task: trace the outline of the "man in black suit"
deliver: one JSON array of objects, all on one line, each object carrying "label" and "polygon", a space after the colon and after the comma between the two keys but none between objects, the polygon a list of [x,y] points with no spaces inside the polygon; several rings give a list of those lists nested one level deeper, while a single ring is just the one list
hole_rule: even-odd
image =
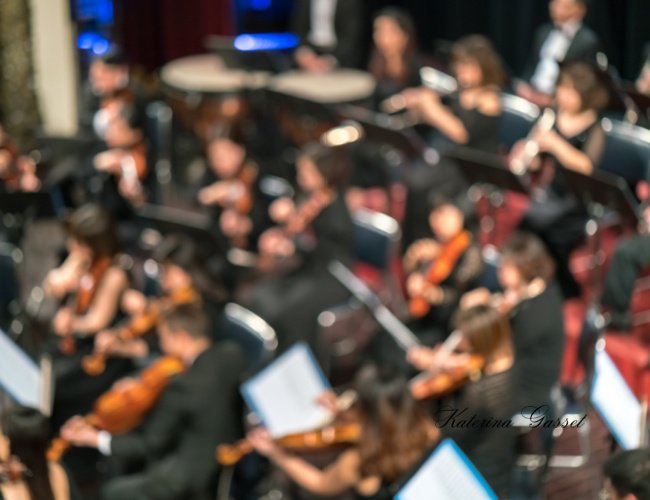
[{"label": "man in black suit", "polygon": [[587,11],[587,0],[551,0],[548,5],[552,23],[543,25],[537,30],[533,40],[533,45],[530,58],[522,75],[523,82],[517,85],[517,94],[541,106],[546,106],[550,105],[561,63],[578,61],[595,64],[599,46],[597,35],[582,23]]},{"label": "man in black suit", "polygon": [[301,69],[312,72],[325,72],[337,67],[355,67],[360,64],[361,32],[363,13],[362,0],[298,0],[292,21],[292,30],[301,38],[302,44],[295,53],[296,62]]},{"label": "man in black suit", "polygon": [[93,447],[125,463],[146,462],[143,472],[113,479],[104,486],[102,498],[106,500],[161,500],[202,499],[209,495],[210,484],[217,472],[215,449],[220,443],[232,443],[242,435],[241,407],[238,392],[239,382],[245,367],[242,354],[235,346],[226,344],[212,345],[206,334],[208,320],[198,305],[183,305],[164,313],[159,328],[161,349],[168,355],[177,357],[188,367],[186,371],[172,379],[153,410],[140,428],[125,434],[113,436],[90,426],[80,417],[74,417],[63,427],[62,436],[75,445]]}]

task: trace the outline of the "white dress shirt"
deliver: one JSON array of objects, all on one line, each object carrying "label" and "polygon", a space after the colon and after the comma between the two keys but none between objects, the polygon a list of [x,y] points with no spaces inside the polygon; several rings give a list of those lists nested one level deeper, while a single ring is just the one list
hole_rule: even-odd
[{"label": "white dress shirt", "polygon": [[335,29],[335,15],[337,4],[337,0],[310,0],[311,4],[310,15],[310,22],[311,28],[308,37],[309,41],[317,47],[328,48],[336,46],[337,40]]},{"label": "white dress shirt", "polygon": [[541,48],[539,61],[531,80],[531,84],[539,91],[549,94],[553,94],[559,71],[559,62],[563,61],[570,46],[581,24],[576,22],[569,22],[560,27],[556,27],[550,32]]}]

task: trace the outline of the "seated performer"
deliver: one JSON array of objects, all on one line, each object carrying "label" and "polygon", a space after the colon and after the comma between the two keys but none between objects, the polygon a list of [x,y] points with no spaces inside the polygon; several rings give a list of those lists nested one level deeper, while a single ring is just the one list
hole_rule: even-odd
[{"label": "seated performer", "polygon": [[409,311],[414,321],[410,326],[427,345],[432,345],[444,339],[449,329],[449,322],[461,295],[471,288],[482,272],[483,266],[481,252],[471,232],[465,228],[465,219],[462,210],[450,199],[442,195],[433,194],[430,204],[429,224],[434,238],[422,239],[415,242],[406,250],[404,258],[404,267],[407,274],[407,292],[409,296]]},{"label": "seated performer", "polygon": [[14,191],[18,190],[28,192],[37,191],[42,184],[36,175],[36,166],[32,158],[28,156],[20,154],[17,147],[5,131],[2,122],[2,116],[0,112],[0,192],[4,190]]},{"label": "seated performer", "polygon": [[359,372],[354,383],[358,397],[357,401],[358,417],[355,421],[360,430],[358,444],[340,455],[338,459],[324,470],[319,470],[301,458],[286,451],[276,444],[265,429],[256,429],[248,434],[248,439],[257,452],[268,457],[273,465],[288,475],[291,480],[314,495],[334,497],[352,489],[358,499],[387,500],[393,498],[394,492],[391,487],[414,467],[438,438],[438,431],[433,423],[413,399],[408,388],[408,380],[404,375],[386,366],[381,368],[369,364]]},{"label": "seated performer", "polygon": [[[462,449],[500,498],[506,498],[510,485],[510,478],[515,462],[515,435],[511,425],[511,420],[517,410],[514,388],[516,374],[513,370],[513,352],[510,328],[507,319],[494,308],[487,305],[478,305],[458,312],[454,325],[461,336],[458,348],[463,354],[441,355],[440,351],[427,348],[414,348],[408,354],[409,360],[420,370],[443,370],[447,367],[462,367],[467,361],[469,355],[478,355],[485,361],[479,379],[471,379],[461,390],[460,397],[450,406],[442,405],[436,421],[442,436],[452,438]],[[484,425],[465,425],[471,419]]]},{"label": "seated performer", "polygon": [[81,417],[75,417],[68,421],[62,430],[61,436],[75,445],[95,448],[117,460],[127,462],[145,462],[145,468],[140,472],[111,480],[104,486],[102,498],[106,500],[139,499],[176,500],[180,498],[204,499],[213,497],[210,487],[217,470],[214,454],[217,445],[232,442],[241,436],[241,410],[238,397],[238,389],[244,368],[244,357],[237,346],[226,344],[212,344],[207,334],[207,318],[198,305],[186,304],[164,312],[158,327],[161,348],[165,354],[181,359],[187,370],[173,378],[141,427],[128,433],[112,436],[91,426]]},{"label": "seated performer", "polygon": [[348,298],[347,292],[327,270],[328,265],[333,259],[349,264],[352,260],[353,236],[353,224],[345,202],[343,188],[347,166],[343,150],[312,143],[303,148],[297,163],[297,180],[302,193],[297,202],[284,198],[275,201],[270,208],[271,217],[279,225],[267,230],[260,236],[259,247],[261,261],[269,270],[290,260],[298,261],[296,268],[256,285],[250,300],[250,308],[270,323],[276,330],[281,351],[301,340],[308,342],[319,358],[325,354],[319,343],[317,317],[325,309]]},{"label": "seated performer", "polygon": [[[542,238],[555,259],[560,283],[567,298],[579,296],[580,290],[568,267],[569,254],[584,240],[584,227],[586,216],[562,174],[562,168],[570,169],[588,175],[597,168],[605,147],[605,135],[599,120],[599,112],[607,103],[608,95],[592,67],[583,63],[571,63],[561,68],[555,94],[556,106],[556,116],[552,128],[536,126],[532,135],[539,147],[540,156],[535,157],[526,167],[534,178],[534,188],[530,206],[520,226],[521,230],[533,232]],[[524,148],[525,140],[513,145],[512,158],[518,158]]]},{"label": "seated performer", "polygon": [[[3,412],[0,425],[0,497],[4,500],[69,500],[76,497],[71,496],[71,486],[65,470],[57,462],[47,462],[46,453],[50,437],[49,422],[40,412],[32,408],[18,406],[9,408]],[[4,471],[9,477],[7,481],[3,481],[3,465],[11,470]],[[18,478],[12,478],[12,469],[17,472]]]},{"label": "seated performer", "polygon": [[606,498],[610,500],[641,500],[650,498],[650,451],[646,449],[634,449],[619,452],[609,457],[603,465],[604,485],[602,498]]}]

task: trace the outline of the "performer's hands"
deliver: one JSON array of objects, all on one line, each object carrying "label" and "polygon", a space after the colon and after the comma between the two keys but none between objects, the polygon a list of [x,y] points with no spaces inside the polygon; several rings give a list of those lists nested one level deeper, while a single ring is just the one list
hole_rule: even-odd
[{"label": "performer's hands", "polygon": [[83,447],[97,448],[98,442],[99,431],[87,423],[83,417],[76,416],[67,421],[61,429],[61,437],[76,446]]},{"label": "performer's hands", "polygon": [[269,214],[272,220],[277,223],[281,224],[285,223],[294,212],[296,208],[294,202],[288,198],[284,197],[276,200],[269,206]]},{"label": "performer's hands", "polygon": [[271,458],[277,455],[281,452],[280,448],[274,441],[267,429],[263,428],[255,428],[247,434],[247,439],[252,446],[259,454]]},{"label": "performer's hands", "polygon": [[71,308],[65,307],[60,309],[56,314],[53,320],[53,329],[57,335],[64,336],[71,335],[73,331],[74,314]]},{"label": "performer's hands", "polygon": [[422,239],[413,243],[408,249],[404,258],[404,264],[408,271],[414,269],[421,263],[434,260],[439,255],[440,249],[440,244],[436,241],[432,239]]},{"label": "performer's hands", "polygon": [[430,371],[435,365],[437,356],[438,348],[431,348],[423,346],[419,346],[413,347],[407,352],[407,361],[418,370],[423,371]]}]

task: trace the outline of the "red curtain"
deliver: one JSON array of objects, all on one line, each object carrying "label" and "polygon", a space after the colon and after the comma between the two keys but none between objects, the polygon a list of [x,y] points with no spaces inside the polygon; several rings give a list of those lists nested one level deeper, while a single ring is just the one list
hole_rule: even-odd
[{"label": "red curtain", "polygon": [[234,11],[233,0],[114,0],[115,10],[116,38],[123,46],[133,63],[151,70],[155,69],[169,61],[183,56],[207,52],[204,46],[205,37],[209,35],[232,35],[235,31]]}]

